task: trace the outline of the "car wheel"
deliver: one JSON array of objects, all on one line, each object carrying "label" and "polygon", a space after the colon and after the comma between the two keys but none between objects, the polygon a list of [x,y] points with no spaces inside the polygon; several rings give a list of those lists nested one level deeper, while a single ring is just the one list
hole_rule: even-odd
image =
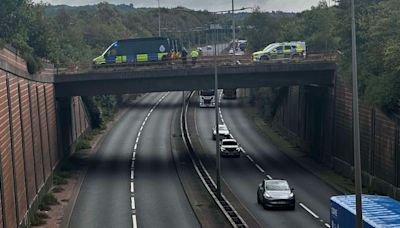
[{"label": "car wheel", "polygon": [[294,205],[290,207],[290,210],[295,210],[295,205]]},{"label": "car wheel", "polygon": [[261,204],[261,201],[258,194],[257,195],[257,203],[260,204]]},{"label": "car wheel", "polygon": [[264,202],[263,205],[264,210],[268,210],[268,207]]},{"label": "car wheel", "polygon": [[212,137],[213,140],[216,140],[216,136],[214,134]]},{"label": "car wheel", "polygon": [[295,55],[292,55],[291,59],[294,60],[299,60],[300,58],[301,57],[297,54],[293,54]]}]

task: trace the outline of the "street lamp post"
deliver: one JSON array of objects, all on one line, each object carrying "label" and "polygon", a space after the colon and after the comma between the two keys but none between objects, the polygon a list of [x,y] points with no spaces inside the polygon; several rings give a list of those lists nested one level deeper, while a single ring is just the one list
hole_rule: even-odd
[{"label": "street lamp post", "polygon": [[363,228],[362,217],[362,191],[361,172],[360,149],[359,126],[359,121],[358,98],[357,64],[356,45],[356,37],[355,14],[355,9],[354,0],[351,0],[351,19],[352,41],[352,71],[353,93],[353,119],[354,153],[355,182],[356,207],[356,228]]},{"label": "street lamp post", "polygon": [[210,28],[212,32],[214,30],[213,34],[214,50],[214,79],[215,109],[215,121],[216,137],[215,135],[216,143],[216,180],[217,190],[216,194],[218,199],[222,198],[221,197],[220,171],[221,167],[220,159],[219,128],[219,104],[218,83],[218,77],[217,66],[217,62],[216,58],[217,52],[216,30],[217,28],[216,24],[212,24]]},{"label": "street lamp post", "polygon": [[236,43],[235,41],[236,37],[235,39],[236,34],[234,33],[236,33],[235,28],[235,19],[234,10],[235,12],[234,7],[234,0],[232,0],[232,21],[233,29],[232,27],[233,31],[233,59],[235,64],[236,52]]},{"label": "street lamp post", "polygon": [[158,0],[158,36],[161,37],[161,16],[160,5],[160,1]]}]

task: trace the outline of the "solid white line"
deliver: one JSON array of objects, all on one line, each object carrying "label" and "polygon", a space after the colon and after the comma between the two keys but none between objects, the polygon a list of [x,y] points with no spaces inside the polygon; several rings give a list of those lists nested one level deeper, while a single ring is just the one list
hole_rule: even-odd
[{"label": "solid white line", "polygon": [[304,209],[310,214],[317,219],[319,219],[319,216],[312,211],[302,203],[299,203],[300,206]]},{"label": "solid white line", "polygon": [[131,193],[134,193],[134,182],[131,182]]},{"label": "solid white line", "polygon": [[324,224],[324,225],[329,228],[332,227],[327,223]]},{"label": "solid white line", "polygon": [[254,163],[254,160],[248,155],[246,155],[247,158],[253,163]]},{"label": "solid white line", "polygon": [[268,179],[272,180],[273,179],[270,175],[266,175]]},{"label": "solid white line", "polygon": [[265,173],[265,171],[257,164],[255,164],[255,165],[260,172]]},{"label": "solid white line", "polygon": [[136,215],[132,215],[133,228],[137,228],[137,226]]}]

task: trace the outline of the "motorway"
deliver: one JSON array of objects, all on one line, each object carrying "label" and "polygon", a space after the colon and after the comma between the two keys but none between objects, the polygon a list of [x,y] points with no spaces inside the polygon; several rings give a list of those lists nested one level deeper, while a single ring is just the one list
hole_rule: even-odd
[{"label": "motorway", "polygon": [[[315,176],[301,168],[298,164],[281,153],[257,131],[253,123],[244,113],[238,100],[222,100],[221,105],[222,119],[226,124],[234,138],[239,142],[245,151],[240,158],[221,158],[221,176],[232,192],[263,227],[329,227],[329,200],[330,196],[340,194]],[[261,205],[257,205],[256,194],[258,185],[264,177],[287,179],[290,185],[295,188],[296,200],[296,208],[294,211],[286,210],[264,210]],[[191,107],[196,125],[196,129],[192,133],[195,137],[199,137],[203,148],[201,158],[210,171],[215,169],[215,142],[212,138],[212,128],[215,123],[215,113],[214,109],[204,108],[198,108],[198,103],[196,98],[194,103]]]},{"label": "motorway", "polygon": [[171,153],[170,132],[172,117],[181,104],[181,93],[156,93],[146,95],[130,108],[127,112],[112,128],[103,141],[98,151],[91,159],[91,165],[82,185],[70,220],[69,227],[74,228],[94,228],[160,227],[201,227],[186,197],[178,177]]}]

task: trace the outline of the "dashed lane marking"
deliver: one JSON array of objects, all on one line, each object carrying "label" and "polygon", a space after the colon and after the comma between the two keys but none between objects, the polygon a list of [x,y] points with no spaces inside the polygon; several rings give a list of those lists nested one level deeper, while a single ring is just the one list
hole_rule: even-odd
[{"label": "dashed lane marking", "polygon": [[260,172],[265,173],[265,171],[257,164],[255,164],[255,165]]},{"label": "dashed lane marking", "polygon": [[147,121],[151,115],[154,110],[169,93],[170,92],[168,92],[158,100],[158,101],[151,109],[147,114],[143,122],[142,123],[138,133],[136,137],[135,143],[133,147],[132,155],[131,170],[131,183],[130,187],[131,189],[131,199],[132,219],[132,224],[133,228],[137,228],[136,208],[135,204],[134,191],[134,170],[136,157],[136,153],[141,135],[145,125]]},{"label": "dashed lane marking", "polygon": [[315,218],[318,219],[319,219],[319,216],[312,211],[312,210],[307,207],[302,203],[299,203],[300,206]]}]

